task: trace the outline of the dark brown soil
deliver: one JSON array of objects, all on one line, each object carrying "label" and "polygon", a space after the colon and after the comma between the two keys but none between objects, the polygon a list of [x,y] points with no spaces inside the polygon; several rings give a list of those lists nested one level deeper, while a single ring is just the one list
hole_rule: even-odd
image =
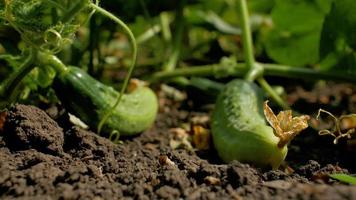
[{"label": "dark brown soil", "polygon": [[180,126],[192,113],[171,108],[161,111],[154,127],[137,137],[123,140],[123,144],[115,145],[106,139],[102,138],[91,132],[75,127],[60,126],[43,111],[35,107],[22,105],[17,105],[8,111],[5,123],[0,138],[0,195],[1,199],[109,199],[319,199],[323,200],[332,199],[356,199],[356,186],[344,185],[327,178],[326,174],[332,172],[350,172],[355,173],[355,154],[350,154],[342,145],[336,146],[331,144],[330,138],[322,139],[314,134],[304,134],[291,145],[287,161],[290,167],[286,167],[284,171],[279,170],[275,171],[262,170],[237,162],[226,164],[220,163],[213,152],[199,153],[199,158],[195,153],[183,149],[172,150],[170,146],[170,137],[169,129]]}]

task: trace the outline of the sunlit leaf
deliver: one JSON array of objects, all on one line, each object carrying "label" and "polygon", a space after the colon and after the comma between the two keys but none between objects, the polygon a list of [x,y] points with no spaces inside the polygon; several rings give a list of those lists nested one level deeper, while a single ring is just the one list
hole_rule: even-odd
[{"label": "sunlit leaf", "polygon": [[283,64],[302,66],[309,64],[313,64],[317,62],[319,58],[319,46],[320,34],[324,18],[329,11],[332,0],[319,1],[317,0],[276,0],[275,5],[272,11],[272,17],[274,25],[272,29],[268,34],[265,41],[266,50],[269,56],[276,61]]},{"label": "sunlit leaf", "polygon": [[329,176],[332,178],[342,182],[347,183],[354,185],[356,185],[356,177],[345,174],[330,174]]}]

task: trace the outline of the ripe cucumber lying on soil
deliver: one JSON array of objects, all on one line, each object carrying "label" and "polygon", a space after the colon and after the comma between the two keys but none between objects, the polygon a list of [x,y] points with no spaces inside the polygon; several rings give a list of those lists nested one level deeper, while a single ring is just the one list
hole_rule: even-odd
[{"label": "ripe cucumber lying on soil", "polygon": [[[75,67],[69,67],[66,71],[57,76],[54,83],[54,88],[57,95],[68,111],[78,116],[83,121],[93,128],[97,127],[99,122],[106,113],[114,104],[120,92],[115,91],[112,87],[107,86],[96,80],[79,68]],[[128,94],[124,94],[119,104],[105,123],[102,130],[104,133],[109,134],[114,131],[118,131],[120,135],[127,136],[138,134],[150,127],[153,123],[156,117],[158,109],[158,103],[156,95],[150,88],[144,86],[140,86]]]},{"label": "ripe cucumber lying on soil", "polygon": [[216,104],[215,109],[212,115],[212,133],[214,145],[220,157],[226,162],[230,162],[234,160],[253,164],[260,167],[268,167],[277,168],[285,158],[288,150],[286,146],[281,147],[277,146],[280,140],[274,133],[272,127],[267,125],[263,115],[263,94],[256,84],[242,80],[233,80],[225,86],[224,90],[219,94]]}]

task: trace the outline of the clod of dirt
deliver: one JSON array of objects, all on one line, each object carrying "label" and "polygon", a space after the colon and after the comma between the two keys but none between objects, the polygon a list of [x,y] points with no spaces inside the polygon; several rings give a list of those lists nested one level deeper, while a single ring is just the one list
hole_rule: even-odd
[{"label": "clod of dirt", "polygon": [[73,127],[65,132],[65,140],[63,148],[65,152],[74,157],[79,158],[83,161],[91,162],[95,161],[100,168],[100,169],[104,171],[115,172],[119,170],[119,166],[116,160],[114,153],[117,146],[109,140],[103,137],[101,137],[94,133],[81,129],[77,127]]},{"label": "clod of dirt", "polygon": [[0,113],[0,132],[4,131],[3,130],[4,124],[6,120],[7,112],[5,111],[1,112]]},{"label": "clod of dirt", "polygon": [[15,150],[19,150],[30,149],[32,148],[44,153],[55,155],[59,155],[63,154],[63,148],[64,138],[62,128],[60,128],[56,122],[52,119],[43,111],[33,106],[15,105],[7,112],[7,117],[6,121],[4,125],[3,135],[4,139],[9,147]]},{"label": "clod of dirt", "polygon": [[298,173],[309,178],[312,177],[312,176],[314,172],[319,170],[320,168],[320,164],[317,162],[313,160],[309,160],[307,164],[302,166],[299,168],[297,170]]},{"label": "clod of dirt", "polygon": [[231,185],[235,188],[245,185],[257,185],[260,181],[261,183],[261,178],[259,177],[259,173],[253,168],[252,168],[247,164],[242,164],[236,161],[233,161],[229,166],[227,170],[227,173],[228,179],[231,183]]}]

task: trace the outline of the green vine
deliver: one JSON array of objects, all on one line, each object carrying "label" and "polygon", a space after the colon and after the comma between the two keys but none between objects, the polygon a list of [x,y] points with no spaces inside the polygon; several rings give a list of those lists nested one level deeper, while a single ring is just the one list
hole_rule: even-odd
[{"label": "green vine", "polygon": [[[157,82],[161,80],[165,80],[174,78],[180,76],[187,76],[185,77],[195,76],[212,77],[219,78],[231,76],[235,76],[242,77],[246,75],[248,68],[245,63],[237,63],[234,59],[228,58],[223,58],[221,62],[216,64],[205,65],[197,66],[191,66],[188,68],[178,68],[174,70],[170,71],[163,71],[157,72],[151,75],[148,79],[148,81],[153,82]],[[300,78],[312,80],[326,80],[356,83],[355,77],[351,74],[346,74],[342,72],[334,72],[322,71],[313,69],[294,66],[281,65],[277,64],[267,63],[256,63],[263,67],[264,76],[274,76],[300,79]],[[229,64],[224,64],[227,62]]]},{"label": "green vine", "polygon": [[[131,31],[124,22],[123,22],[115,16],[98,5],[99,1],[92,2],[88,0],[84,0],[70,1],[69,3],[62,6],[57,6],[59,2],[52,0],[33,2],[15,1],[5,1],[4,17],[9,24],[16,30],[19,32],[23,40],[27,45],[31,47],[31,53],[23,64],[19,66],[19,70],[12,74],[10,76],[0,87],[1,96],[14,92],[14,90],[20,82],[33,68],[33,64],[36,58],[36,54],[38,54],[38,60],[41,60],[41,63],[45,63],[49,62],[56,70],[61,73],[65,71],[65,67],[58,58],[54,55],[62,50],[66,43],[70,42],[70,38],[80,25],[72,24],[72,22],[79,12],[86,8],[91,8],[93,11],[89,14],[89,18],[95,11],[109,18],[123,28],[128,35],[132,45],[132,62],[127,75],[122,86],[120,94],[112,107],[108,111],[101,120],[98,126],[98,132],[100,133],[102,127],[112,112],[119,104],[126,89],[133,70],[135,66],[137,55],[137,47],[135,38]],[[46,9],[52,9],[45,6],[48,6],[65,11],[55,25],[44,24],[43,17]]]},{"label": "green vine", "polygon": [[244,50],[246,65],[249,69],[245,77],[245,79],[249,81],[253,81],[257,79],[261,86],[279,106],[286,110],[290,109],[289,105],[284,102],[283,100],[273,89],[263,77],[263,67],[255,62],[253,48],[252,36],[250,27],[248,10],[246,0],[239,0],[239,14],[241,22],[242,33]]},{"label": "green vine", "polygon": [[133,34],[130,29],[125,23],[115,16],[109,12],[95,4],[91,3],[90,6],[98,12],[103,15],[109,18],[119,25],[121,27],[122,27],[129,37],[130,40],[132,45],[132,61],[127,75],[125,79],[119,95],[116,101],[112,107],[110,109],[104,116],[99,123],[97,130],[98,134],[100,134],[102,128],[105,123],[115,109],[119,104],[127,87],[129,80],[131,76],[136,63],[137,55],[137,45],[136,40]]}]

